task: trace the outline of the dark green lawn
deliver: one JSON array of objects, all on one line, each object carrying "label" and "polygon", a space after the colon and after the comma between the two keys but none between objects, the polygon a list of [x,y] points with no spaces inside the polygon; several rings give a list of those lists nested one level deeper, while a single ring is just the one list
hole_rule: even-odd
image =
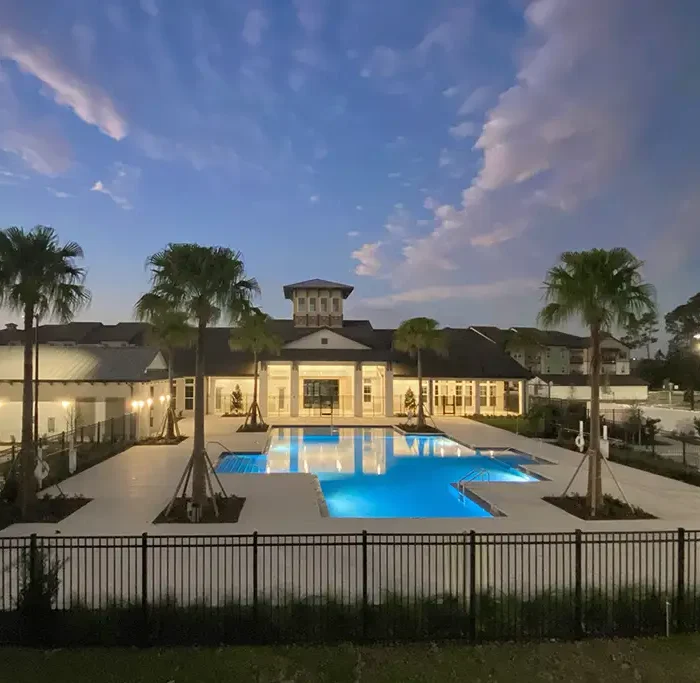
[{"label": "dark green lawn", "polygon": [[340,683],[418,683],[460,681],[472,683],[501,682],[528,683],[542,681],[577,683],[602,683],[653,682],[694,683],[700,682],[700,636],[679,636],[671,639],[603,641],[557,644],[553,643],[513,645],[506,644],[475,647],[449,645],[380,647],[250,647],[207,649],[107,649],[43,651],[11,648],[0,649],[0,682],[27,683],[46,681],[57,683],[95,682],[100,683],[210,683],[228,681],[263,683],[298,683],[317,682]]}]

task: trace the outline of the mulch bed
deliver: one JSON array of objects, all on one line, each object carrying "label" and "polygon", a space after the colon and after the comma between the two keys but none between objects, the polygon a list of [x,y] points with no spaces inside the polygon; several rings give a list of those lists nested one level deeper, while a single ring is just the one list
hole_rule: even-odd
[{"label": "mulch bed", "polygon": [[41,497],[25,519],[21,519],[19,506],[0,499],[0,530],[5,528],[15,523],[58,523],[89,503],[93,499],[77,496],[73,497],[63,496]]},{"label": "mulch bed", "polygon": [[594,521],[640,519],[656,519],[656,517],[635,506],[630,507],[620,500],[609,495],[604,495],[596,517],[591,517],[585,496],[577,495],[570,495],[565,497],[544,497],[543,500],[580,519]]},{"label": "mulch bed", "polygon": [[164,445],[176,445],[187,439],[188,437],[184,435],[179,435],[181,436],[171,439],[164,437],[151,437],[140,440],[137,445],[151,445],[155,446]]},{"label": "mulch bed", "polygon": [[236,430],[237,432],[252,433],[260,433],[267,432],[268,428],[268,425],[263,425],[259,424],[255,426],[251,425],[242,425]]},{"label": "mulch bed", "polygon": [[429,425],[425,425],[419,428],[417,425],[411,424],[398,424],[397,427],[401,430],[407,433],[416,434],[444,434],[444,431],[441,430]]},{"label": "mulch bed", "polygon": [[[235,496],[224,497],[218,494],[216,498],[218,509],[218,518],[214,513],[214,509],[211,501],[203,508],[202,513],[201,523],[234,523],[238,522],[240,514],[247,499]],[[187,504],[190,499],[181,497],[176,500],[170,513],[166,518],[165,514],[167,507],[157,516],[153,522],[155,524],[180,523],[192,523],[187,514]]]}]

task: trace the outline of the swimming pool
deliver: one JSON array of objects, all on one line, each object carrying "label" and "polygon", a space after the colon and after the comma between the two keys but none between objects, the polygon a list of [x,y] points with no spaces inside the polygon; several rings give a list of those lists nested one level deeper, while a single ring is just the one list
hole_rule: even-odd
[{"label": "swimming pool", "polygon": [[217,473],[256,473],[303,472],[317,474],[330,516],[364,518],[425,517],[492,517],[486,506],[459,492],[456,483],[476,481],[527,483],[540,479],[517,467],[538,461],[525,453],[508,449],[486,449],[470,448],[441,435],[418,436],[404,435],[391,428],[371,428],[285,427],[273,429],[268,450],[263,454],[223,454],[216,466]]}]

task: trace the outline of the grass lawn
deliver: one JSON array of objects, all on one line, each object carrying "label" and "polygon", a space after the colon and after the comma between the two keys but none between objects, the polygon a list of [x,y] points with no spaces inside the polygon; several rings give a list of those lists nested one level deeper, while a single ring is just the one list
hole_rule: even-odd
[{"label": "grass lawn", "polygon": [[653,682],[696,683],[700,680],[700,659],[696,654],[700,645],[700,635],[649,640],[590,641],[576,643],[504,644],[475,647],[449,645],[374,647],[235,647],[155,650],[123,649],[67,650],[46,651],[8,648],[0,650],[0,682],[31,683],[48,678],[54,683],[97,681],[101,683],[212,683],[222,681],[265,683],[301,683],[312,682],[345,683],[425,683],[453,681],[519,683],[543,681],[577,683],[602,683]]},{"label": "grass lawn", "polygon": [[518,417],[514,416],[498,416],[476,415],[472,415],[467,418],[481,423],[502,429],[525,436],[537,437],[538,431],[538,425],[533,423],[522,416]]}]

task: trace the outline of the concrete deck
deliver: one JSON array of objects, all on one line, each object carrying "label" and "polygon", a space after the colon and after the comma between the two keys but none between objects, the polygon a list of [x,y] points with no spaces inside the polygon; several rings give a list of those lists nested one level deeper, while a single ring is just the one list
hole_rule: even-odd
[{"label": "concrete deck", "polygon": [[[425,519],[355,519],[322,517],[318,505],[315,476],[307,474],[225,474],[222,478],[227,491],[247,498],[239,523],[207,525],[151,525],[152,521],[169,500],[190,454],[191,439],[176,446],[137,446],[65,481],[60,487],[67,495],[80,494],[93,498],[92,502],[58,524],[16,524],[0,532],[3,536],[18,536],[32,533],[74,535],[196,534],[263,533],[352,533],[364,530],[386,533],[458,533],[468,530],[497,533],[570,531],[579,528],[586,530],[665,530],[679,527],[700,528],[700,489],[687,484],[611,463],[611,467],[630,501],[655,515],[660,519],[619,522],[583,522],[542,501],[543,496],[561,494],[580,461],[580,456],[570,451],[462,418],[443,418],[436,422],[450,436],[463,443],[479,447],[500,446],[513,447],[552,462],[529,468],[549,480],[530,484],[506,483],[474,483],[471,488],[480,496],[503,511],[506,516],[498,518]],[[241,419],[207,417],[206,432],[211,457],[214,461],[222,450],[247,451],[264,449],[267,436],[263,434],[240,434],[235,431]],[[388,425],[396,423],[397,419],[377,418],[367,419],[349,418],[335,421],[336,425]],[[328,424],[328,420],[294,419],[284,418],[270,423],[290,425]],[[608,472],[604,470],[604,490],[620,496]],[[583,469],[573,489],[579,492],[585,491],[585,473]],[[191,435],[192,425],[186,420],[182,425],[183,433]]]}]

